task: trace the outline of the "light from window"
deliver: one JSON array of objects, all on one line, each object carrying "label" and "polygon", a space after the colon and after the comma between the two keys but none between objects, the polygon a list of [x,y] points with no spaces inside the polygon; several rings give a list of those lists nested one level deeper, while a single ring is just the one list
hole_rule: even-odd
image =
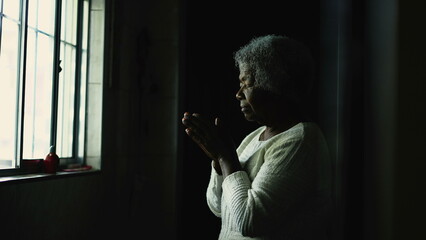
[{"label": "light from window", "polygon": [[0,141],[0,169],[18,168],[25,159],[42,159],[46,156],[51,145],[56,145],[57,154],[63,159],[74,161],[84,153],[84,136],[86,104],[88,41],[89,7],[89,0],[0,0]]}]

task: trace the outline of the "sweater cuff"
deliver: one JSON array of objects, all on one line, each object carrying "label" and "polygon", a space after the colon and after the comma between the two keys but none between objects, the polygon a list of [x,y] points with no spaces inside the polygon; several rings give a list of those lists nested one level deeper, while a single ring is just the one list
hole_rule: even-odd
[{"label": "sweater cuff", "polygon": [[248,193],[248,189],[252,188],[251,187],[251,183],[249,178],[246,172],[244,171],[237,171],[227,176],[224,180],[222,184],[223,196],[225,201],[230,204],[233,205],[233,203],[237,203],[247,198]]},{"label": "sweater cuff", "polygon": [[222,191],[222,184],[224,180],[223,175],[220,175],[218,174],[213,166],[213,162],[212,160],[211,167],[211,179],[210,183],[212,188],[214,189],[216,193],[221,193]]}]

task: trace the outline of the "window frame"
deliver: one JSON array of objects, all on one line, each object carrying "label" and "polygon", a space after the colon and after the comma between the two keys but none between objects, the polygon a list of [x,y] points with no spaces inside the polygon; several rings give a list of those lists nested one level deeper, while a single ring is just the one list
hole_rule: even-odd
[{"label": "window frame", "polygon": [[[87,112],[88,78],[89,78],[91,21],[91,10],[92,0],[81,0],[77,0],[76,46],[75,44],[76,56],[74,63],[75,80],[73,128],[72,157],[60,157],[60,168],[66,168],[72,166],[81,166],[86,164],[86,150],[87,146],[86,139]],[[29,0],[20,0],[21,2],[19,13],[20,21],[19,30],[18,69],[17,73],[18,83],[18,94],[16,135],[15,159],[12,159],[12,168],[0,169],[0,177],[26,174],[33,173],[41,173],[40,162],[44,159],[23,159],[24,125],[25,94],[28,32],[31,27],[28,24],[28,12]],[[58,111],[58,102],[61,54],[61,43],[67,44],[65,39],[61,40],[62,14],[62,0],[55,0],[55,22],[54,35],[52,91],[51,121],[50,128],[50,145],[57,145]],[[85,90],[84,123],[84,127],[80,126],[81,95],[83,51],[83,36],[84,34],[87,42],[85,70]],[[88,1],[87,18],[87,33],[84,33],[84,7],[85,1]],[[80,134],[83,134],[83,145],[79,143],[80,138]],[[4,15],[0,16],[0,26],[1,28]],[[3,7],[4,0],[0,0],[0,7]],[[0,30],[0,48],[2,34]],[[83,150],[78,147],[83,146]]]}]

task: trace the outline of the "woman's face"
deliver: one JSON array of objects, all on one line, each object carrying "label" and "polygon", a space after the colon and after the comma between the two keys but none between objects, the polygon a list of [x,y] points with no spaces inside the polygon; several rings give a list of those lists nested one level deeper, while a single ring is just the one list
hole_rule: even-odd
[{"label": "woman's face", "polygon": [[255,85],[255,80],[252,74],[247,70],[243,68],[240,68],[239,81],[240,79],[240,87],[236,95],[237,100],[239,100],[242,113],[243,113],[245,118],[249,121],[255,121],[259,123],[264,124],[267,119],[268,115],[268,106],[274,105],[271,100],[266,91],[256,86]]}]

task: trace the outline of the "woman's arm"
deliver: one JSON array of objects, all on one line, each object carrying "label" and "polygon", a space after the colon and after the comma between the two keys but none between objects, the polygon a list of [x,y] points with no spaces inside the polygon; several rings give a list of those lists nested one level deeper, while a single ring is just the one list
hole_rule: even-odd
[{"label": "woman's arm", "polygon": [[221,206],[222,190],[223,176],[219,175],[216,171],[213,166],[214,161],[212,161],[212,166],[210,178],[206,193],[207,204],[212,213],[218,217],[221,217]]},{"label": "woman's arm", "polygon": [[240,171],[234,173],[225,178],[222,185],[223,191],[223,200],[222,204],[228,205],[232,216],[231,218],[235,220],[240,232],[245,236],[259,236],[268,232],[275,227],[280,227],[288,218],[288,212],[305,199],[308,195],[312,193],[314,176],[309,150],[302,144],[302,140],[287,142],[270,147],[263,156],[252,156],[255,157],[264,157],[264,162],[256,176],[251,182],[246,172]]}]

